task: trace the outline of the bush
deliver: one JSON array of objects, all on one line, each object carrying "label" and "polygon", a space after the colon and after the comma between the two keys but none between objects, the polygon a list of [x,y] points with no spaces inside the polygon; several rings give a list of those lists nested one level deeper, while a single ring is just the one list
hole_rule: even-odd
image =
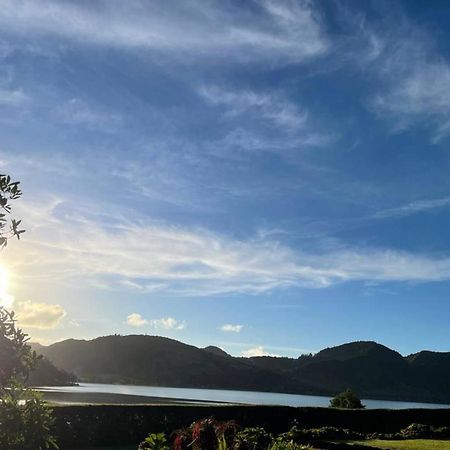
[{"label": "bush", "polygon": [[287,441],[281,438],[277,438],[269,448],[269,450],[308,450],[313,448],[308,445],[304,445],[296,443],[292,441]]},{"label": "bush", "polygon": [[365,408],[360,399],[349,389],[339,394],[330,401],[330,407],[336,408],[351,409],[360,409]]},{"label": "bush", "polygon": [[229,449],[233,448],[236,436],[240,430],[239,425],[235,421],[231,420],[229,421],[216,424],[216,434],[219,440],[219,444],[220,450]]},{"label": "bush", "polygon": [[18,384],[11,384],[9,388],[4,390],[1,398],[0,411],[0,448],[11,450],[32,450],[57,449],[58,447],[52,436],[50,429],[53,424],[53,420],[51,414],[51,409],[48,408],[36,392],[25,388]]},{"label": "bush", "polygon": [[191,437],[191,433],[189,429],[180,429],[175,431],[174,431],[171,436],[172,442],[172,446],[174,450],[186,450],[190,449],[191,444],[192,440]]},{"label": "bush", "polygon": [[431,437],[432,431],[431,427],[427,425],[414,423],[403,429],[399,433],[400,438],[405,439],[412,439],[427,438]]},{"label": "bush", "polygon": [[45,404],[37,393],[23,386],[23,382],[27,380],[29,373],[35,366],[39,358],[27,343],[29,338],[17,325],[13,313],[0,306],[0,352],[2,363],[0,370],[0,448],[11,450],[40,450],[52,448],[58,448],[51,434],[50,430],[53,424],[52,411]]},{"label": "bush", "polygon": [[216,450],[218,446],[218,438],[216,434],[216,428],[217,424],[214,418],[207,418],[195,422],[191,425],[192,433],[192,445],[194,449],[199,450]]},{"label": "bush", "polygon": [[169,450],[169,446],[164,433],[159,433],[157,434],[151,434],[139,445],[138,450]]},{"label": "bush", "polygon": [[329,426],[318,428],[304,429],[294,426],[287,432],[280,435],[280,437],[286,441],[292,441],[296,443],[310,443],[325,439],[346,440],[360,440],[366,437],[362,434],[351,430]]},{"label": "bush", "polygon": [[444,426],[444,427],[433,428],[432,431],[432,437],[438,439],[449,439],[450,437],[450,427],[448,427]]},{"label": "bush", "polygon": [[272,435],[268,433],[262,428],[258,427],[252,428],[247,428],[239,432],[236,436],[234,446],[234,450],[255,450],[266,449],[271,443],[273,439]]}]

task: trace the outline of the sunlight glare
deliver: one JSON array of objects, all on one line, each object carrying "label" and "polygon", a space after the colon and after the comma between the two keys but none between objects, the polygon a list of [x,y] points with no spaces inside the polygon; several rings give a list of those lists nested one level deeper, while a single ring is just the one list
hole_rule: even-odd
[{"label": "sunlight glare", "polygon": [[0,265],[0,305],[8,308],[11,307],[14,300],[13,296],[12,296],[8,293],[9,279],[9,275],[7,269],[2,265]]}]

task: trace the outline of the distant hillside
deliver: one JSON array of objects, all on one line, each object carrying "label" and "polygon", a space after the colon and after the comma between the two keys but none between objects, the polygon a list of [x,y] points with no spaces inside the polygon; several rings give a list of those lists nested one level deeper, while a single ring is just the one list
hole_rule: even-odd
[{"label": "distant hillside", "polygon": [[56,368],[48,359],[44,357],[38,361],[37,367],[31,372],[27,382],[28,385],[33,386],[57,386],[70,385],[76,383],[77,379],[73,374],[70,374],[65,371],[61,369]]},{"label": "distant hillside", "polygon": [[148,336],[132,335],[130,336],[111,336],[98,338],[90,341],[76,340],[63,341],[44,348],[42,352],[58,367],[75,374],[82,379],[94,382],[143,384],[161,386],[208,388],[251,389],[261,389],[267,391],[274,391],[279,387],[284,391],[293,388],[281,374],[273,371],[256,368],[247,362],[221,353],[210,349],[200,349],[168,338]]},{"label": "distant hillside", "polygon": [[[76,383],[77,379],[75,375],[67,372],[65,370],[56,368],[54,364],[45,357],[39,359],[36,367],[30,373],[27,384],[31,386],[59,386],[70,385]],[[31,348],[39,355],[42,355],[45,347],[38,343],[30,343]]]},{"label": "distant hillside", "polygon": [[109,336],[87,341],[70,339],[39,349],[58,368],[76,374],[81,380],[97,382],[142,384],[160,386],[253,390],[265,391],[333,395],[349,387],[365,398],[439,402],[450,402],[450,353],[423,352],[405,357],[390,349],[374,342],[355,342],[325,349],[314,355],[303,355],[297,359],[268,357],[239,358],[233,357],[217,347],[212,346],[201,349],[167,338],[151,336],[133,335],[129,336]]},{"label": "distant hillside", "polygon": [[227,357],[232,357],[222,349],[218,347],[214,346],[208,346],[203,349],[203,350],[216,355]]}]

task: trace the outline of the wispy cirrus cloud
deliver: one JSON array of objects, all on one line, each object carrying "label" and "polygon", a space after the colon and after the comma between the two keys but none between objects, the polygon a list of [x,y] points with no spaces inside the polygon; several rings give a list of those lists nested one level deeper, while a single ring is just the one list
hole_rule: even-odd
[{"label": "wispy cirrus cloud", "polygon": [[253,153],[274,153],[287,157],[302,149],[319,147],[320,148],[328,147],[338,139],[338,135],[319,121],[305,108],[300,106],[298,101],[289,100],[286,95],[280,92],[269,91],[256,91],[247,89],[227,88],[211,85],[203,85],[198,92],[210,107],[218,110],[224,120],[223,137],[213,142],[204,142],[204,152],[230,159],[242,156],[242,152]]},{"label": "wispy cirrus cloud", "polygon": [[437,142],[450,133],[450,62],[446,56],[439,53],[429,33],[409,21],[405,16],[398,18],[398,27],[394,31],[390,22],[387,30],[370,31],[371,41],[376,43],[377,50],[369,62],[382,83],[377,94],[372,99],[371,106],[377,113],[390,119],[392,130],[404,130],[418,123],[422,123],[431,130],[433,142]]},{"label": "wispy cirrus cloud", "polygon": [[76,126],[82,126],[88,129],[98,130],[108,132],[112,132],[116,130],[122,121],[121,117],[117,114],[105,111],[101,111],[97,110],[83,100],[76,98],[72,98],[55,107],[52,113],[56,122],[60,122],[64,124]]},{"label": "wispy cirrus cloud", "polygon": [[308,116],[307,112],[299,109],[297,105],[273,93],[259,93],[249,90],[229,90],[213,86],[203,86],[199,92],[210,104],[214,105],[223,106],[227,115],[233,117],[238,115],[251,113],[284,128],[294,130],[304,126],[307,120]]},{"label": "wispy cirrus cloud", "polygon": [[235,7],[230,3],[219,3],[208,0],[201,2],[187,2],[163,1],[147,3],[131,0],[125,4],[119,1],[103,1],[95,3],[79,3],[45,0],[37,4],[30,0],[21,1],[3,0],[0,12],[0,23],[4,30],[21,36],[26,33],[40,36],[68,39],[80,44],[99,45],[129,49],[149,49],[186,57],[195,56],[197,60],[203,56],[236,61],[299,61],[324,53],[328,46],[321,24],[313,13],[311,2],[286,0],[281,1],[265,0],[251,2],[248,6],[241,4]]},{"label": "wispy cirrus cloud", "polygon": [[[27,232],[27,240],[22,241],[19,252],[11,255],[11,262],[24,281],[30,280],[51,283],[58,281],[79,283],[80,280],[111,289],[191,297],[244,293],[255,294],[291,287],[322,288],[349,281],[402,282],[433,282],[450,280],[450,256],[417,253],[372,247],[332,246],[322,246],[320,251],[313,252],[287,246],[269,237],[240,240],[206,230],[159,224],[117,222],[111,227],[112,219],[103,224],[84,217],[80,218],[80,213],[59,213],[60,202],[40,216],[41,222]],[[156,326],[165,328],[165,322],[148,322]],[[25,208],[31,211],[33,207],[26,204]]]},{"label": "wispy cirrus cloud", "polygon": [[22,89],[7,89],[3,87],[0,87],[0,105],[7,106],[19,107],[25,105],[29,100],[29,96],[25,94]]},{"label": "wispy cirrus cloud", "polygon": [[450,197],[442,197],[444,198],[425,200],[417,200],[404,205],[398,207],[381,210],[375,213],[372,217],[379,219],[389,218],[402,217],[408,216],[424,212],[442,208],[450,205]]}]

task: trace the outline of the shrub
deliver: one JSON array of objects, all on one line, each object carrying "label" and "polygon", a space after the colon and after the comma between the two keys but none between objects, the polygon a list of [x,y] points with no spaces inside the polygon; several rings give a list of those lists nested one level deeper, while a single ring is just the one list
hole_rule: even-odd
[{"label": "shrub", "polygon": [[214,418],[207,418],[195,422],[191,425],[192,433],[192,445],[194,449],[201,450],[216,450],[218,446],[218,439],[216,433],[216,426],[217,424]]},{"label": "shrub", "polygon": [[330,401],[330,407],[336,408],[353,409],[361,409],[365,407],[361,402],[361,400],[349,389],[345,390],[347,391],[342,392],[335,397]]},{"label": "shrub", "polygon": [[428,425],[414,423],[403,429],[399,433],[400,437],[404,439],[411,439],[426,438],[431,437],[432,431],[430,426]]},{"label": "shrub", "polygon": [[172,445],[174,450],[188,450],[191,446],[192,441],[191,437],[191,433],[189,429],[179,429],[172,433]]},{"label": "shrub", "polygon": [[237,434],[240,430],[239,425],[233,420],[216,424],[216,434],[219,440],[219,446],[221,450],[228,448],[232,448],[234,446],[234,442]]},{"label": "shrub", "polygon": [[241,431],[236,435],[234,447],[235,450],[255,450],[266,449],[271,443],[273,439],[271,434],[267,433],[263,428],[257,427],[252,428],[247,428]]},{"label": "shrub", "polygon": [[50,429],[53,424],[52,411],[45,404],[37,393],[31,389],[27,389],[17,383],[12,383],[9,388],[4,390],[1,397],[0,414],[0,448],[11,450],[41,450],[54,448],[58,448],[52,436]]},{"label": "shrub", "polygon": [[445,426],[443,427],[433,428],[432,433],[432,437],[434,438],[445,439],[449,439],[450,437],[450,427]]},{"label": "shrub", "polygon": [[365,435],[354,431],[346,429],[327,426],[319,428],[304,429],[294,426],[287,432],[280,435],[281,438],[287,441],[292,441],[296,443],[307,443],[325,439],[347,440],[358,439],[364,439]]},{"label": "shrub", "polygon": [[139,445],[138,450],[169,450],[169,446],[164,433],[159,433],[157,434],[151,434]]},{"label": "shrub", "polygon": [[272,444],[269,448],[269,450],[307,450],[312,449],[312,447],[308,445],[304,445],[296,443],[292,441],[286,441],[285,439],[281,438],[277,438]]}]

